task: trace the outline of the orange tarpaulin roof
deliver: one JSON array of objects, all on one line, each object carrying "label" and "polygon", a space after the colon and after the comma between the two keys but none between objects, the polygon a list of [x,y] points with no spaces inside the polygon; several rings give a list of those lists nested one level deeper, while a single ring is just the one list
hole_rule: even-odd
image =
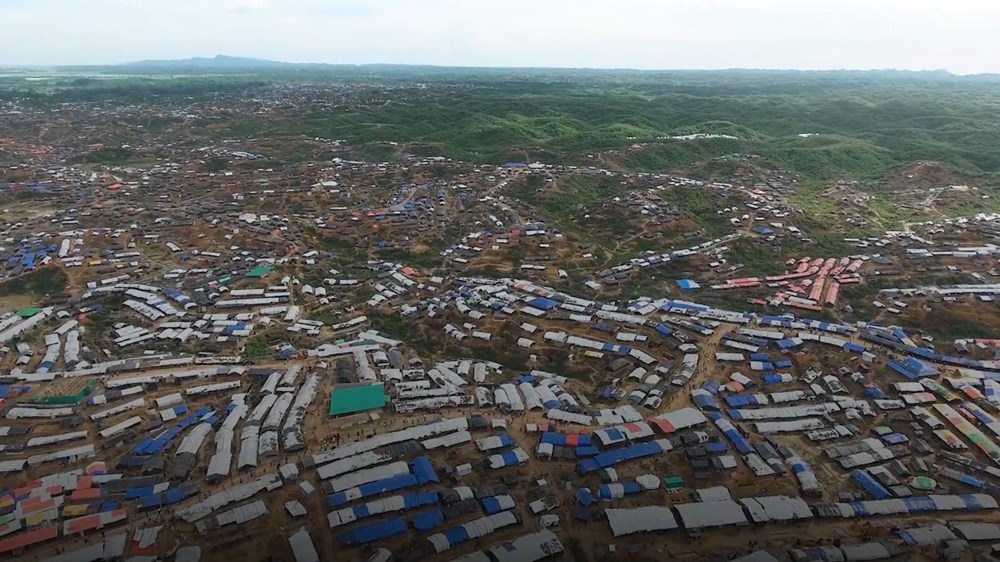
[{"label": "orange tarpaulin roof", "polygon": [[22,513],[26,515],[46,510],[55,507],[55,499],[49,499],[42,501],[33,503],[29,505],[25,505],[22,501],[21,509]]},{"label": "orange tarpaulin roof", "polygon": [[75,534],[99,528],[101,524],[100,514],[94,514],[65,521],[64,524],[64,534],[66,535]]},{"label": "orange tarpaulin roof", "polygon": [[41,495],[31,495],[20,501],[19,504],[22,508],[36,504],[49,498],[44,497]]},{"label": "orange tarpaulin roof", "polygon": [[676,428],[668,421],[664,419],[656,418],[649,418],[647,421],[657,426],[658,429],[664,433],[670,434],[676,432]]},{"label": "orange tarpaulin roof", "polygon": [[977,388],[967,385],[962,387],[962,391],[971,399],[975,400],[984,398],[984,396]]},{"label": "orange tarpaulin roof", "polygon": [[29,546],[53,539],[58,536],[58,527],[53,525],[1,539],[0,540],[0,554],[4,554]]},{"label": "orange tarpaulin roof", "polygon": [[64,535],[76,534],[104,527],[106,525],[118,522],[124,520],[128,514],[123,508],[118,510],[108,511],[64,521]]},{"label": "orange tarpaulin roof", "polygon": [[96,488],[85,488],[74,491],[70,498],[71,501],[86,501],[100,499],[102,496],[101,490]]},{"label": "orange tarpaulin roof", "polygon": [[28,495],[34,487],[29,485],[15,489],[15,496],[20,497]]}]

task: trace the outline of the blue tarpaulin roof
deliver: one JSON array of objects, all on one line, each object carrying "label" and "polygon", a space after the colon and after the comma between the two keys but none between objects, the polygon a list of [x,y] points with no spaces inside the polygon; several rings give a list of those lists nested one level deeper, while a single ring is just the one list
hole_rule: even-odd
[{"label": "blue tarpaulin roof", "polygon": [[704,445],[705,451],[710,454],[716,454],[725,452],[729,449],[725,442],[719,441],[715,441],[713,442],[709,442]]},{"label": "blue tarpaulin roof", "polygon": [[906,504],[907,508],[910,513],[931,512],[938,510],[933,501],[929,497],[923,496],[914,496],[901,499]]},{"label": "blue tarpaulin roof", "polygon": [[964,494],[959,496],[965,504],[968,510],[975,511],[982,510],[983,506],[979,502],[975,494]]},{"label": "blue tarpaulin roof", "polygon": [[698,394],[696,395],[692,395],[693,402],[700,408],[705,409],[718,410],[719,406],[712,396],[711,394]]},{"label": "blue tarpaulin roof", "polygon": [[152,495],[154,486],[145,486],[141,487],[134,487],[126,489],[126,500],[132,500],[144,497],[145,496]]},{"label": "blue tarpaulin roof", "polygon": [[446,538],[450,546],[461,544],[469,540],[468,530],[463,526],[457,526],[448,529],[443,532],[443,534]]},{"label": "blue tarpaulin roof", "polygon": [[652,455],[658,454],[663,452],[659,444],[655,442],[646,442],[602,453],[590,459],[583,460],[578,463],[578,469],[582,475],[623,462]]},{"label": "blue tarpaulin roof", "polygon": [[734,429],[731,429],[723,432],[727,438],[740,453],[745,455],[755,451],[749,443],[744,436]]},{"label": "blue tarpaulin roof", "polygon": [[430,482],[438,483],[439,479],[430,460],[426,457],[416,457],[411,463],[412,472],[419,484],[424,484]]},{"label": "blue tarpaulin roof", "polygon": [[849,504],[856,517],[866,517],[870,515],[870,514],[866,508],[864,502],[852,502]]},{"label": "blue tarpaulin roof", "polygon": [[153,494],[139,498],[139,509],[148,509],[161,507],[163,505],[162,498],[161,494]]},{"label": "blue tarpaulin roof", "polygon": [[856,353],[861,353],[865,350],[864,346],[851,342],[847,342],[843,347],[844,350]]},{"label": "blue tarpaulin roof", "polygon": [[[386,492],[398,490],[418,485],[417,477],[411,474],[405,474],[361,485],[357,489],[360,493],[362,498]],[[348,496],[348,494],[351,490],[339,492],[327,496],[328,505],[332,508],[348,503],[357,499],[354,495]]]},{"label": "blue tarpaulin roof", "polygon": [[[738,394],[734,395],[726,395],[724,399],[730,408],[739,408],[747,406],[754,406],[758,405],[758,399],[753,395]],[[733,419],[738,419],[738,417],[734,417]]]},{"label": "blue tarpaulin roof", "polygon": [[912,357],[908,357],[901,359],[891,360],[887,362],[887,366],[909,379],[913,379],[927,377],[935,376],[940,373],[937,369]]},{"label": "blue tarpaulin roof", "polygon": [[416,530],[425,532],[433,529],[444,522],[444,513],[439,509],[420,514],[411,518],[411,522]]},{"label": "blue tarpaulin roof", "polygon": [[164,503],[168,505],[177,503],[197,493],[197,487],[189,482],[175,488],[168,489],[163,495]]},{"label": "blue tarpaulin roof", "polygon": [[762,383],[765,385],[769,385],[778,384],[782,383],[782,379],[781,375],[773,374],[767,374],[762,376]]},{"label": "blue tarpaulin roof", "polygon": [[875,497],[876,500],[888,499],[891,495],[887,489],[866,472],[861,470],[854,470],[851,474],[852,478],[864,489]]},{"label": "blue tarpaulin roof", "polygon": [[391,519],[357,527],[351,530],[338,534],[338,542],[344,547],[359,546],[381,541],[407,533],[407,528],[405,520],[401,517],[393,517]]},{"label": "blue tarpaulin roof", "polygon": [[133,448],[133,453],[140,455],[152,455],[162,452],[170,443],[174,439],[181,434],[184,429],[198,422],[198,420],[212,412],[212,409],[208,407],[202,407],[194,413],[180,420],[177,424],[170,428],[159,433],[154,438],[146,438]]},{"label": "blue tarpaulin roof", "polygon": [[497,497],[488,497],[482,499],[482,503],[484,511],[490,515],[503,511],[508,508],[503,506]]},{"label": "blue tarpaulin roof", "polygon": [[528,300],[528,305],[538,309],[547,311],[558,307],[559,303],[553,300],[541,297],[538,297],[529,301]]},{"label": "blue tarpaulin roof", "polygon": [[[611,488],[608,484],[602,484],[599,488],[598,495],[601,499],[606,501],[614,499]],[[641,490],[640,486],[635,482],[627,482],[622,484],[624,491],[624,495],[629,495],[639,493]]]},{"label": "blue tarpaulin roof", "polygon": [[657,324],[655,329],[658,333],[664,336],[668,336],[673,333],[673,330],[666,326],[662,324]]},{"label": "blue tarpaulin roof", "polygon": [[596,501],[593,495],[589,489],[583,488],[579,488],[574,495],[575,500],[584,506],[588,507]]},{"label": "blue tarpaulin roof", "polygon": [[679,288],[683,290],[692,290],[700,287],[695,281],[688,279],[680,279],[676,281]]},{"label": "blue tarpaulin roof", "polygon": [[438,500],[438,493],[433,491],[429,492],[422,492],[407,494],[403,496],[404,502],[404,509],[413,509],[425,505],[437,504]]},{"label": "blue tarpaulin roof", "polygon": [[865,396],[870,398],[877,399],[885,399],[886,395],[884,391],[880,388],[875,386],[866,387],[864,392]]},{"label": "blue tarpaulin roof", "polygon": [[886,435],[882,436],[883,441],[889,444],[902,444],[908,442],[909,439],[906,435],[898,433],[893,433]]},{"label": "blue tarpaulin roof", "polygon": [[505,451],[498,453],[503,461],[502,467],[514,466],[521,463],[520,462],[515,452],[511,450]]},{"label": "blue tarpaulin roof", "polygon": [[575,442],[571,443],[567,438],[567,435],[553,432],[542,433],[541,442],[565,447],[590,446],[591,444],[591,435],[579,435],[575,436]]}]

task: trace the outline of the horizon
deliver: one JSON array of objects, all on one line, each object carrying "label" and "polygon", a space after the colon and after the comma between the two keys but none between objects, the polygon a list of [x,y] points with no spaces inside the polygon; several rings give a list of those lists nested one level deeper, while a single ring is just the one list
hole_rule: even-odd
[{"label": "horizon", "polygon": [[870,70],[947,71],[958,76],[1000,72],[992,31],[1000,27],[1000,6],[981,0],[931,0],[917,10],[903,0],[885,0],[872,6],[862,0],[830,0],[818,5],[803,5],[793,0],[710,0],[676,0],[666,3],[650,0],[552,0],[541,3],[513,0],[500,7],[446,0],[416,5],[400,0],[183,0],[153,5],[135,0],[98,0],[85,4],[69,0],[5,0],[0,13],[8,23],[8,41],[0,58],[1,67],[108,66],[140,60],[164,60],[206,57],[205,53],[242,53],[238,56],[293,63],[356,65],[372,64],[488,68],[541,68],[657,70]]},{"label": "horizon", "polygon": [[57,70],[61,69],[117,67],[147,65],[163,65],[176,64],[181,66],[198,61],[213,61],[224,60],[239,61],[248,68],[254,68],[255,63],[265,65],[355,67],[376,66],[425,67],[444,69],[523,70],[623,71],[621,72],[777,72],[832,73],[840,72],[855,73],[867,73],[890,72],[922,74],[943,73],[958,77],[970,77],[1000,74],[1000,72],[984,72],[965,74],[956,73],[944,68],[910,69],[900,68],[769,68],[757,67],[675,68],[598,67],[481,65],[462,65],[411,63],[371,62],[354,63],[346,62],[291,61],[271,59],[250,55],[232,55],[225,52],[213,55],[195,56],[183,58],[151,59],[130,60],[110,63],[50,64],[18,64],[7,65],[0,63],[0,69],[14,69]]}]

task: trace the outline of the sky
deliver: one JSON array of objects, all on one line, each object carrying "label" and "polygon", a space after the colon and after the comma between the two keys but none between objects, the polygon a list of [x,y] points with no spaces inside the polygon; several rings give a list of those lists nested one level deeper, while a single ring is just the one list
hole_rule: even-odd
[{"label": "sky", "polygon": [[504,66],[668,69],[770,68],[775,69],[872,69],[947,70],[957,74],[1000,72],[1000,3],[995,0],[0,0],[4,37],[0,47],[0,65],[111,64],[147,59],[174,59],[222,54],[296,62],[426,64],[453,66]]}]

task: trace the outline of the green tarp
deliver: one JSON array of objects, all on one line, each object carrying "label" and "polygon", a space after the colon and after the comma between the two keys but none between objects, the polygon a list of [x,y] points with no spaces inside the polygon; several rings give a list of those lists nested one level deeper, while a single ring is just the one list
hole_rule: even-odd
[{"label": "green tarp", "polygon": [[247,278],[259,278],[264,276],[271,272],[272,268],[265,266],[258,266],[249,271],[246,275]]},{"label": "green tarp", "polygon": [[378,384],[374,385],[354,386],[336,386],[331,393],[330,416],[335,416],[360,412],[382,408],[388,403],[389,398],[385,393],[383,385]]}]

